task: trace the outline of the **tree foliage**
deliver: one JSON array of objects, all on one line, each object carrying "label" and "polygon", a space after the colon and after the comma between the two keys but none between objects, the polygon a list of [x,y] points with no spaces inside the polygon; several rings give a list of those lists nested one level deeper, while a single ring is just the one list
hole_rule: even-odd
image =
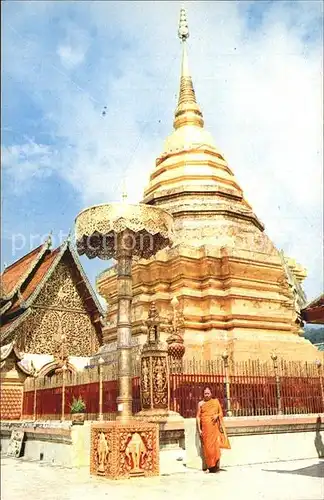
[{"label": "tree foliage", "polygon": [[313,344],[324,343],[324,326],[322,327],[317,328],[306,326],[305,329],[304,338],[308,340]]}]

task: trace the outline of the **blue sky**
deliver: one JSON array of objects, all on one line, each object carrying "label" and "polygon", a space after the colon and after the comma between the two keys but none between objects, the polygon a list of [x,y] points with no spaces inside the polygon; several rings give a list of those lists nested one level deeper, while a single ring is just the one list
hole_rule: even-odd
[{"label": "blue sky", "polygon": [[[7,1],[2,10],[2,268],[28,251],[52,230],[55,245],[72,228],[76,214],[90,204],[120,200],[124,176],[130,201],[139,201],[156,158],[163,150],[163,141],[171,130],[179,82],[180,51],[177,29],[180,5],[176,2],[29,2]],[[189,59],[198,101],[203,111],[206,127],[213,135],[273,242],[309,270],[305,288],[310,299],[323,290],[322,257],[322,200],[323,130],[322,123],[323,13],[322,2],[293,2],[187,2],[189,26]],[[108,263],[81,259],[92,282],[99,271],[105,269]],[[108,111],[104,118],[101,113],[105,105]]]}]

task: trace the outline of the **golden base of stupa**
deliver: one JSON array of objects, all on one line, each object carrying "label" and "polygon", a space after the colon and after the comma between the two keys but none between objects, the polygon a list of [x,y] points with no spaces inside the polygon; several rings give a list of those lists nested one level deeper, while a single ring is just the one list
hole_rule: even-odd
[{"label": "golden base of stupa", "polygon": [[[183,313],[185,325],[184,329],[185,359],[212,360],[219,358],[226,348],[233,361],[246,361],[251,360],[270,361],[274,351],[278,357],[291,361],[304,361],[313,362],[317,359],[321,359],[321,353],[309,341],[302,338],[302,330],[297,323],[293,297],[284,276],[284,272],[278,252],[268,255],[245,250],[219,249],[211,246],[199,247],[180,246],[160,252],[154,260],[137,262],[133,267],[133,311],[132,336],[142,345],[146,340],[146,333],[144,323],[147,317],[150,302],[154,300],[162,318],[172,314],[170,302],[173,296],[177,297]],[[101,275],[97,283],[101,294],[109,302],[108,325],[104,330],[104,344],[112,344],[116,339],[117,304],[116,299],[116,278],[114,269],[110,269]],[[165,343],[167,335],[163,336],[163,326],[160,340]],[[298,268],[293,271],[298,275]]]}]

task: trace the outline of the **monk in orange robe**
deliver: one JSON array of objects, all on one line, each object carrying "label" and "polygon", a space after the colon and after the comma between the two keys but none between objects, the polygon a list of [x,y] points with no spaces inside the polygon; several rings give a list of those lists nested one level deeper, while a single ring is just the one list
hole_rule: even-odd
[{"label": "monk in orange robe", "polygon": [[197,416],[196,418],[198,429],[202,440],[204,457],[207,468],[213,473],[219,471],[220,467],[221,448],[230,448],[229,442],[223,422],[223,414],[221,406],[218,399],[213,399],[211,389],[207,386],[204,390],[204,399],[198,403]]}]

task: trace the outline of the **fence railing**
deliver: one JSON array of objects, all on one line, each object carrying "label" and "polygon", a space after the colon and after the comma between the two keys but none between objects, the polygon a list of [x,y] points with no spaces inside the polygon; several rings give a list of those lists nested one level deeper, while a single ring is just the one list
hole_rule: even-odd
[{"label": "fence railing", "polygon": [[[202,396],[204,387],[209,385],[215,397],[219,399],[225,414],[236,416],[249,416],[287,414],[316,413],[324,412],[323,367],[309,364],[279,362],[275,369],[272,364],[255,362],[236,364],[227,370],[219,360],[208,362],[198,362],[191,360],[184,362],[182,373],[170,373],[170,409],[179,413],[185,418],[195,418],[198,403]],[[117,411],[117,387],[116,366],[103,366],[101,373],[97,366],[76,374],[62,372],[50,378],[46,377],[32,378],[26,380],[23,402],[23,418],[52,419],[68,418],[72,398],[81,396],[86,404],[87,411],[86,419],[96,420],[100,411],[99,402],[100,375],[102,379],[102,413],[104,419],[114,419]],[[140,377],[134,373],[132,386],[133,396],[133,413],[140,411]]]}]

